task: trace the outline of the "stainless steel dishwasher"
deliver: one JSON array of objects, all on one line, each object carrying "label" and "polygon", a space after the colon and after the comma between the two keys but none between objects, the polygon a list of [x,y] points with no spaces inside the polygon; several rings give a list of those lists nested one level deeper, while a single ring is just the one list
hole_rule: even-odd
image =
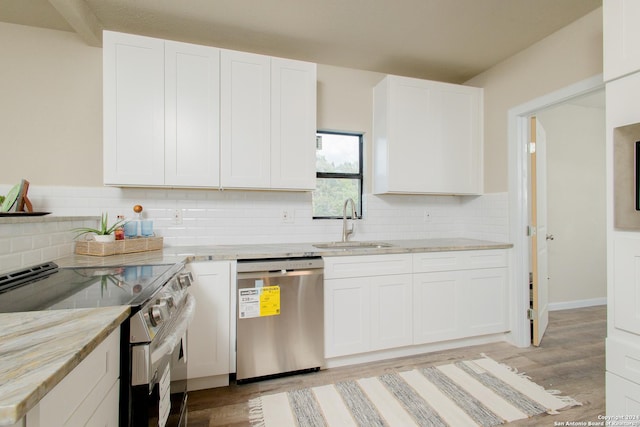
[{"label": "stainless steel dishwasher", "polygon": [[270,259],[264,260],[240,260],[237,264],[237,367],[236,380],[240,382],[285,373],[317,370],[324,364],[323,289],[323,272],[324,264],[321,257],[307,258]]}]

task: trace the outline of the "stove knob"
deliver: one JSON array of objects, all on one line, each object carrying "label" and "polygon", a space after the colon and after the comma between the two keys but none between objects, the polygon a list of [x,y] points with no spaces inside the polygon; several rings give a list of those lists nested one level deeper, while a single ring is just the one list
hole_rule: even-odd
[{"label": "stove knob", "polygon": [[149,318],[151,322],[152,326],[157,326],[161,324],[163,320],[163,317],[161,309],[159,305],[153,305],[149,310]]},{"label": "stove knob", "polygon": [[178,281],[181,288],[183,289],[190,286],[193,280],[193,277],[191,272],[186,272],[188,273],[183,273],[179,275],[178,276]]},{"label": "stove knob", "polygon": [[160,299],[160,303],[161,305],[165,305],[170,309],[171,309],[175,306],[174,297],[170,295],[169,296],[163,297]]}]

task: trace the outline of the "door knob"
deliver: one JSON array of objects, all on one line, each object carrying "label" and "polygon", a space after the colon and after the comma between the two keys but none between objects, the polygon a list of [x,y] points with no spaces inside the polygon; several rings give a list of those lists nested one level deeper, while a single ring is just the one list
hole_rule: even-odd
[{"label": "door knob", "polygon": [[546,236],[546,240],[554,240],[554,236],[551,234],[547,234]]}]

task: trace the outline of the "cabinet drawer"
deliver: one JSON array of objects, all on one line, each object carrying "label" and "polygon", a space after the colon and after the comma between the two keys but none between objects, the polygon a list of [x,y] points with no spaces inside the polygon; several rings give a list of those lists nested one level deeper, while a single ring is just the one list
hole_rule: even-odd
[{"label": "cabinet drawer", "polygon": [[324,257],[325,269],[325,279],[357,277],[411,273],[412,263],[412,258],[410,254],[394,254],[392,255],[375,255],[353,256],[329,257]]},{"label": "cabinet drawer", "polygon": [[507,250],[476,250],[474,251],[458,251],[436,252],[422,253],[413,255],[413,270],[415,273],[459,270],[507,267]]}]

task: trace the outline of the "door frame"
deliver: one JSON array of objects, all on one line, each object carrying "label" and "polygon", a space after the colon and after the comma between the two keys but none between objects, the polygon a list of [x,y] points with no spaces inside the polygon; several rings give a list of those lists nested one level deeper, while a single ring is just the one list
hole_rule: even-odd
[{"label": "door frame", "polygon": [[511,331],[506,338],[509,342],[519,347],[527,347],[531,345],[530,320],[526,317],[530,302],[529,283],[530,257],[530,243],[526,231],[529,224],[530,198],[528,184],[529,173],[528,158],[529,127],[528,120],[530,116],[544,109],[567,101],[571,99],[604,88],[603,76],[600,74],[539,97],[508,110],[508,186],[510,237],[513,245],[510,274],[511,290],[511,310],[510,317]]}]

